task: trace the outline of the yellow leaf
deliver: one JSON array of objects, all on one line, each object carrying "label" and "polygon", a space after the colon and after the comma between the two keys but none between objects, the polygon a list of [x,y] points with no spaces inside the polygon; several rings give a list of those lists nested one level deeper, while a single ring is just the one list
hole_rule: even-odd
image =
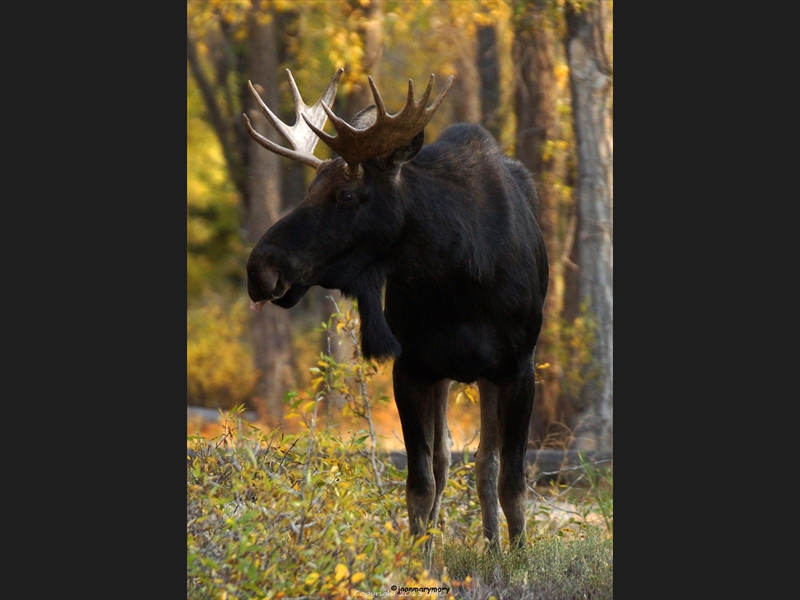
[{"label": "yellow leaf", "polygon": [[303,405],[302,409],[301,409],[303,413],[308,412],[313,408],[316,403],[316,401],[312,400]]},{"label": "yellow leaf", "polygon": [[359,572],[354,574],[351,578],[351,582],[354,584],[358,583],[364,579],[365,577],[365,573],[363,572]]},{"label": "yellow leaf", "polygon": [[349,575],[349,571],[346,565],[342,564],[338,564],[335,568],[335,581],[338,582],[348,575]]},{"label": "yellow leaf", "polygon": [[315,572],[312,572],[306,577],[305,582],[306,585],[310,585],[314,583],[320,577],[319,573]]},{"label": "yellow leaf", "polygon": [[417,539],[414,543],[412,548],[415,549],[417,548],[424,543],[430,538],[430,536],[426,534]]}]

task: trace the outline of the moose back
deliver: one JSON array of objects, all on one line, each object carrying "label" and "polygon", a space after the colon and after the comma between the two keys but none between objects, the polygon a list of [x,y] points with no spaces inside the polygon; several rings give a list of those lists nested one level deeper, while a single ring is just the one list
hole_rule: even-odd
[{"label": "moose back", "polygon": [[[428,107],[434,76],[418,101],[410,80],[406,104],[397,114],[389,114],[371,77],[369,81],[375,102],[346,123],[331,111],[341,68],[314,105],[305,105],[288,70],[297,120],[291,128],[275,117],[250,84],[251,93],[270,123],[287,139],[292,149],[275,144],[254,130],[246,114],[242,119],[249,133],[265,148],[317,169],[303,202],[266,232],[251,252],[247,265],[247,285],[253,311],[261,310],[266,301],[288,309],[296,304],[312,285],[341,290],[345,296],[356,299],[361,316],[360,343],[364,357],[380,360],[393,359],[393,387],[408,457],[406,497],[411,533],[418,535],[435,526],[450,464],[450,440],[446,415],[450,381],[477,382],[480,393],[481,433],[476,459],[477,483],[484,534],[491,545],[498,546],[498,500],[506,519],[512,544],[524,544],[526,488],[524,460],[534,396],[534,351],[542,324],[542,311],[548,283],[548,259],[538,223],[538,201],[531,175],[519,162],[504,155],[491,135],[479,125],[453,124],[446,128],[435,143],[424,147],[424,128],[442,102],[452,81],[452,75]],[[312,153],[319,138],[340,156],[332,160],[320,160]],[[322,131],[329,118],[337,135]]]}]

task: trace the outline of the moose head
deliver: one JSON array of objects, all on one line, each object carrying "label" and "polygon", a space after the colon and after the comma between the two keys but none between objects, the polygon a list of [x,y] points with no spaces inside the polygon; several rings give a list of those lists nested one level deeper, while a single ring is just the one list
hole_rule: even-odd
[{"label": "moose head", "polygon": [[[295,104],[296,122],[291,128],[279,120],[262,100],[250,82],[249,89],[264,115],[292,146],[293,150],[279,146],[255,131],[246,114],[242,120],[251,136],[267,149],[315,168],[317,173],[304,199],[291,214],[267,231],[252,251],[247,264],[248,286],[252,310],[260,311],[267,300],[286,309],[294,306],[313,285],[340,290],[348,297],[357,298],[362,316],[361,342],[363,355],[368,358],[384,359],[400,355],[400,346],[383,317],[381,300],[386,265],[379,259],[387,254],[404,226],[401,202],[394,197],[402,179],[401,168],[418,154],[424,143],[424,129],[440,105],[452,82],[451,75],[435,101],[427,107],[434,79],[432,74],[422,98],[415,100],[413,81],[409,80],[407,102],[400,112],[390,116],[372,78],[368,79],[375,103],[359,112],[349,125],[330,110],[342,69],[338,70],[317,102],[311,108],[303,102],[291,72],[287,71]],[[319,138],[341,157],[323,161],[312,154]],[[332,136],[322,130],[329,117],[338,135]]]}]

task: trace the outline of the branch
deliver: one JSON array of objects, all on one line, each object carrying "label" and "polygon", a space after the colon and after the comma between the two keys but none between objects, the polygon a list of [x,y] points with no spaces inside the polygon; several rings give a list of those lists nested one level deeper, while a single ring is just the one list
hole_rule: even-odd
[{"label": "branch", "polygon": [[228,124],[232,120],[225,117],[216,99],[213,86],[203,71],[195,43],[187,30],[187,56],[191,71],[203,98],[207,114],[207,118],[219,141],[232,179],[243,198],[247,198],[246,191],[242,189],[240,179],[237,174],[240,170],[241,161],[232,144],[231,128]]}]

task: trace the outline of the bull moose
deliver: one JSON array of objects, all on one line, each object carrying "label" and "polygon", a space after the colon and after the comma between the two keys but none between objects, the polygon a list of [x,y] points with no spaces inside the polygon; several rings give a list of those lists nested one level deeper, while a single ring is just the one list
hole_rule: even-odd
[{"label": "bull moose", "polygon": [[[493,548],[499,545],[498,502],[505,516],[512,545],[524,545],[526,484],[524,460],[534,397],[534,351],[541,327],[548,277],[547,252],[537,220],[539,206],[532,176],[520,162],[504,155],[491,135],[479,125],[459,123],[446,127],[435,143],[424,146],[424,129],[444,99],[454,77],[450,76],[433,102],[428,106],[434,75],[418,101],[410,79],[406,104],[397,114],[389,114],[371,76],[368,80],[375,101],[346,123],[331,110],[342,69],[338,70],[314,106],[304,104],[291,73],[287,69],[297,120],[291,128],[278,119],[249,83],[250,91],[266,118],[294,148],[282,147],[256,132],[246,114],[242,120],[250,135],[269,150],[317,169],[304,200],[262,236],[247,261],[247,287],[252,309],[259,312],[267,301],[284,308],[294,307],[312,285],[338,290],[357,302],[361,317],[360,342],[363,356],[380,361],[393,358],[393,388],[408,457],[406,499],[411,533],[416,536],[435,526],[452,456],[446,413],[450,381],[478,384],[480,395],[481,432],[476,458],[477,484],[484,536]],[[319,138],[339,157],[322,161],[312,153]],[[322,131],[327,119],[332,123],[336,136]]]}]

